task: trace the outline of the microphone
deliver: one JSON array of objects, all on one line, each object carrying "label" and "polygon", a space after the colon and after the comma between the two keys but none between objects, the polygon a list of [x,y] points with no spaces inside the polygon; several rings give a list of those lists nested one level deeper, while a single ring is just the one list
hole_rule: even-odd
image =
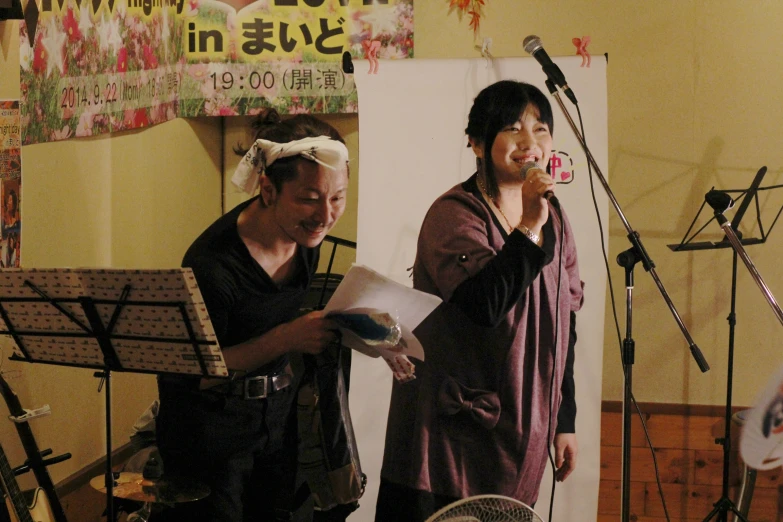
[{"label": "microphone", "polygon": [[[523,164],[521,176],[524,181],[527,176],[531,171],[538,170],[546,174],[546,172],[537,162],[530,161]],[[559,202],[552,191],[548,189],[543,195],[555,208],[560,209]]]},{"label": "microphone", "polygon": [[535,58],[542,66],[543,70],[549,79],[555,84],[561,88],[574,105],[578,104],[577,100],[573,92],[567,84],[564,75],[558,66],[553,62],[544,49],[541,41],[539,37],[535,35],[529,35],[523,41],[524,50]]}]

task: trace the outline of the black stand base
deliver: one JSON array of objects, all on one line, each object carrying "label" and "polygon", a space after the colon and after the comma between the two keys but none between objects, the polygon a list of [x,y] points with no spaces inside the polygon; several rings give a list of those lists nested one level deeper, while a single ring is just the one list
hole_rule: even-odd
[{"label": "black stand base", "polygon": [[714,504],[714,508],[702,522],[706,522],[716,517],[718,522],[728,522],[728,512],[734,513],[735,517],[734,521],[749,522],[737,509],[734,503],[728,497],[722,497]]}]

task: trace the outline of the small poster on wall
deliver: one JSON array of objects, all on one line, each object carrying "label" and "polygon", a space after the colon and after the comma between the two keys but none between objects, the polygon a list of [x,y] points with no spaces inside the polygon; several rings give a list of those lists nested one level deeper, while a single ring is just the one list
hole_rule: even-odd
[{"label": "small poster on wall", "polygon": [[0,259],[2,266],[8,268],[20,266],[21,234],[20,203],[20,192],[21,178],[18,177],[14,178],[2,178],[2,224],[0,228],[2,229],[2,259]]},{"label": "small poster on wall", "polygon": [[21,140],[20,117],[20,108],[18,100],[0,100],[0,177],[4,178],[15,177],[20,177],[21,173]]},{"label": "small poster on wall", "polygon": [[2,197],[0,207],[0,267],[20,267],[21,235],[20,205],[21,171],[21,137],[19,100],[0,100],[0,196]]}]

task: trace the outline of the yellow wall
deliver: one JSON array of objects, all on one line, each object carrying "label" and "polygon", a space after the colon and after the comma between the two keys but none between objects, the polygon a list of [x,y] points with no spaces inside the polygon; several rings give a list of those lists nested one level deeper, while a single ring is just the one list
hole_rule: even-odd
[{"label": "yellow wall", "polygon": [[[591,35],[594,60],[608,52],[609,183],[627,218],[642,238],[677,309],[713,370],[701,375],[675,322],[649,275],[638,267],[634,297],[634,337],[637,347],[633,390],[638,401],[720,405],[725,401],[731,262],[731,250],[673,253],[665,245],[679,242],[708,189],[746,187],[761,164],[769,167],[765,185],[780,183],[783,148],[779,146],[780,125],[777,108],[783,104],[782,2],[754,0],[662,0],[655,2],[624,0],[487,0],[481,32],[494,40],[490,51],[496,56],[524,56],[521,41],[527,34],[539,34],[551,56],[574,54],[571,38]],[[238,141],[246,142],[243,119],[225,119],[225,142],[221,137],[220,120],[178,120],[141,131],[23,148],[23,260],[25,266],[79,266],[152,267],[177,266],[187,243],[221,212],[221,158],[224,154],[229,174],[237,160],[227,150]],[[21,368],[25,376],[12,382],[28,408],[50,403],[55,414],[34,422],[41,446],[74,453],[74,458],[50,470],[57,481],[103,454],[103,404],[90,371],[4,362],[4,368]],[[781,364],[777,340],[782,328],[741,263],[738,278],[734,403],[749,406],[767,376]],[[477,56],[467,22],[448,12],[448,0],[416,0],[416,56],[421,59]],[[115,444],[126,443],[129,426],[155,395],[153,378],[118,374],[114,382]],[[0,23],[0,98],[18,98],[18,42],[16,21]],[[747,249],[773,292],[783,293],[783,265],[778,261],[782,231],[773,229],[769,243]],[[620,220],[610,208],[610,262],[623,335],[625,322],[623,277],[614,257],[629,246]],[[613,324],[607,319],[603,390],[605,399],[620,399],[622,372]],[[356,119],[337,116],[329,118],[347,135],[352,156],[358,157]],[[783,197],[769,193],[761,199],[768,226]],[[355,216],[347,215],[334,235],[355,239]],[[5,447],[15,442],[9,423],[0,423],[0,439]],[[226,209],[242,199],[226,185]],[[714,223],[705,230],[714,239],[721,239]],[[18,447],[8,451],[16,463],[21,459]],[[352,177],[354,195],[358,176],[358,161]]]},{"label": "yellow wall", "polygon": [[[528,34],[538,34],[551,56],[574,55],[573,37],[592,36],[589,50],[594,57],[608,52],[609,184],[633,228],[639,232],[678,311],[712,368],[706,375],[699,371],[675,322],[648,273],[636,268],[633,335],[636,341],[633,390],[638,401],[698,404],[724,404],[726,389],[731,276],[731,250],[672,253],[667,245],[679,242],[710,188],[746,188],[761,165],[769,166],[764,185],[780,184],[782,155],[778,109],[783,103],[783,93],[779,87],[783,69],[780,23],[783,18],[783,3],[771,1],[709,0],[647,2],[624,0],[565,1],[489,0],[481,33],[493,39],[492,51],[495,56],[524,56],[521,41]],[[782,362],[778,341],[783,329],[741,262],[738,268],[733,399],[736,405],[752,405],[763,383]],[[465,22],[447,14],[447,2],[419,2],[416,11],[416,52],[418,57],[459,57],[476,56]],[[606,309],[603,397],[609,401],[622,398],[622,366],[608,299]],[[783,296],[780,230],[774,229],[767,244],[747,248],[749,254],[772,291]],[[609,266],[614,282],[621,332],[625,336],[625,296],[623,272],[613,259],[629,246],[624,226],[611,208]],[[767,228],[783,200],[783,193],[761,198]],[[704,239],[720,240],[722,236],[714,223],[706,228]],[[746,235],[758,236],[758,229],[747,229]],[[743,222],[754,221],[750,211]]]},{"label": "yellow wall", "polygon": [[[495,56],[525,56],[521,43],[526,35],[538,34],[551,57],[575,54],[571,38],[591,35],[593,60],[608,52],[609,184],[632,227],[639,232],[678,311],[712,368],[706,375],[699,371],[675,322],[648,273],[636,268],[633,336],[636,342],[634,389],[638,401],[698,404],[724,404],[726,397],[729,310],[731,281],[731,250],[672,253],[667,245],[679,242],[710,188],[746,188],[762,164],[769,167],[764,185],[780,184],[783,149],[780,144],[783,62],[782,3],[774,1],[706,0],[633,1],[629,0],[487,0],[480,33],[493,39],[491,51]],[[733,403],[750,406],[767,377],[783,363],[779,346],[782,327],[741,262],[738,268]],[[478,56],[466,21],[448,14],[448,1],[430,0],[416,2],[416,54],[417,58]],[[783,296],[782,231],[774,228],[767,244],[747,248],[754,263],[773,292]],[[622,398],[622,366],[608,299],[606,313],[603,395],[608,401]],[[610,209],[610,269],[614,282],[621,332],[625,336],[625,296],[623,272],[613,259],[629,246],[624,228],[615,211]],[[767,228],[783,202],[783,194],[768,194],[761,198]],[[720,240],[722,236],[714,223],[706,228],[704,239]],[[758,236],[758,229],[745,228],[746,235]],[[743,222],[752,223],[753,217],[749,211]],[[571,131],[560,127],[557,134]]]}]

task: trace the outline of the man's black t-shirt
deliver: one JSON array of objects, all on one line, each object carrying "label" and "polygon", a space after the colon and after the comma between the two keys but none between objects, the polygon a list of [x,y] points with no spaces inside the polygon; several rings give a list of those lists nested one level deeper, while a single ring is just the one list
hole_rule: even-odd
[{"label": "man's black t-shirt", "polygon": [[[293,278],[283,286],[278,286],[252,257],[237,231],[237,220],[242,210],[251,204],[258,204],[256,197],[239,205],[216,221],[195,240],[184,256],[182,266],[192,268],[202,294],[219,342],[222,348],[233,346],[263,334],[280,324],[290,321],[298,316],[318,263],[320,249],[298,246],[297,271]],[[253,374],[269,374],[278,372],[286,365],[287,357],[281,357],[254,371]]]}]

